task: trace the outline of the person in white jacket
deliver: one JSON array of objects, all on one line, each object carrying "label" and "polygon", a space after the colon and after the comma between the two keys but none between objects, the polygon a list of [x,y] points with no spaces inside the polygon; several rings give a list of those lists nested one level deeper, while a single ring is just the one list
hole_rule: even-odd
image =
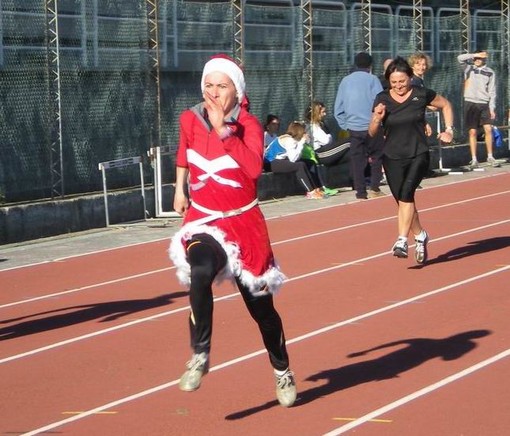
[{"label": "person in white jacket", "polygon": [[300,159],[304,146],[309,140],[304,124],[297,121],[292,121],[288,127],[286,133],[275,139],[267,148],[265,154],[265,160],[268,162],[273,173],[295,173],[298,180],[306,190],[306,197],[310,199],[320,199],[324,198],[324,194],[320,189],[320,183],[317,176],[316,165],[313,161]]},{"label": "person in white jacket", "polygon": [[339,143],[335,141],[324,121],[327,114],[326,107],[321,101],[314,101],[307,109],[305,115],[307,132],[311,139],[313,147],[321,164],[328,166],[334,165],[345,157],[350,147],[350,143],[348,138]]}]

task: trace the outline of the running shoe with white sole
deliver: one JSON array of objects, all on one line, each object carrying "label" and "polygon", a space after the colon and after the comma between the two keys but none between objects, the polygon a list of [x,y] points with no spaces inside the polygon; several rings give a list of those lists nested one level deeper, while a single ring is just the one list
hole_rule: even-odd
[{"label": "running shoe with white sole", "polygon": [[392,248],[393,254],[393,256],[400,258],[407,258],[408,256],[408,245],[406,241],[402,239],[398,239]]},{"label": "running shoe with white sole", "polygon": [[496,168],[501,166],[499,162],[493,157],[488,157],[487,159],[487,163],[492,167]]},{"label": "running shoe with white sole", "polygon": [[296,385],[293,372],[288,369],[282,376],[275,375],[276,379],[276,395],[279,402],[283,407],[291,407],[294,403],[297,396],[297,392]]},{"label": "running shoe with white sole", "polygon": [[427,261],[428,257],[428,253],[427,246],[429,238],[428,234],[424,231],[425,235],[424,239],[419,239],[415,238],[415,259],[418,264],[423,264]]},{"label": "running shoe with white sole", "polygon": [[186,367],[187,369],[181,377],[179,383],[179,387],[182,391],[191,392],[197,390],[200,386],[202,377],[208,373],[209,369],[209,361],[208,354],[204,352],[197,354],[193,354],[191,360],[187,362]]},{"label": "running shoe with white sole", "polygon": [[471,170],[475,169],[479,167],[479,165],[478,161],[473,159],[473,160],[470,161],[468,165],[469,169]]}]

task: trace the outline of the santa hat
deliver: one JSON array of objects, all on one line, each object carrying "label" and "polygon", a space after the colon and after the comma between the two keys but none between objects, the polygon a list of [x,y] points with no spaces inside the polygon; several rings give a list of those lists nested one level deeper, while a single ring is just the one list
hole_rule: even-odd
[{"label": "santa hat", "polygon": [[202,92],[204,92],[205,86],[205,76],[213,72],[220,72],[226,74],[232,81],[236,89],[239,102],[242,102],[245,96],[245,83],[244,74],[241,68],[236,64],[234,60],[227,56],[219,54],[214,56],[205,64],[201,81],[201,86]]}]

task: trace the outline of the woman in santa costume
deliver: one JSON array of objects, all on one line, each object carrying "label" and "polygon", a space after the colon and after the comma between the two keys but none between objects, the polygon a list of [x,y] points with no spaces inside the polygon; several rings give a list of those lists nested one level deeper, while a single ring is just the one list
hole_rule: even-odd
[{"label": "woman in santa costume", "polygon": [[[176,159],[176,179],[174,209],[184,217],[183,226],[172,239],[170,257],[176,266],[179,280],[189,288],[191,309],[189,324],[193,355],[180,381],[180,390],[193,391],[199,388],[203,376],[208,373],[213,319],[213,305],[212,284],[225,279],[232,279],[236,284],[253,319],[257,322],[276,377],[276,394],[281,405],[288,407],[295,403],[296,389],[293,373],[289,369],[289,362],[281,319],[273,304],[273,295],[281,286],[285,278],[274,259],[264,218],[258,206],[257,193],[257,181],[262,171],[263,147],[263,129],[258,119],[247,111],[244,74],[239,66],[226,55],[213,56],[204,66],[201,84],[204,101],[183,113],[180,119],[180,139]],[[186,194],[186,185],[189,189],[189,200]]]}]

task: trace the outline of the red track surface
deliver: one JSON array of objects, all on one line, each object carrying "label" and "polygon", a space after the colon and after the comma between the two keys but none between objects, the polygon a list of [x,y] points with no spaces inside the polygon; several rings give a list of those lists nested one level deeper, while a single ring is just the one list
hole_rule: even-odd
[{"label": "red track surface", "polygon": [[187,330],[188,296],[179,286],[167,257],[167,242],[156,242],[0,272],[0,341],[0,383],[2,398],[0,409],[0,434],[143,435],[258,435],[263,434],[312,435],[352,433],[359,435],[507,435],[510,422],[510,319],[510,173],[421,190],[417,195],[422,221],[431,236],[429,264],[422,268],[415,265],[412,256],[406,260],[394,258],[388,253],[396,235],[395,203],[388,197],[289,216],[268,221],[276,255],[289,281],[275,300],[285,324],[292,369],[296,374],[300,398],[292,409],[280,408],[274,397],[273,375],[257,331],[235,290],[229,284],[217,289],[211,371],[195,394],[179,392],[177,382],[190,355]]}]

